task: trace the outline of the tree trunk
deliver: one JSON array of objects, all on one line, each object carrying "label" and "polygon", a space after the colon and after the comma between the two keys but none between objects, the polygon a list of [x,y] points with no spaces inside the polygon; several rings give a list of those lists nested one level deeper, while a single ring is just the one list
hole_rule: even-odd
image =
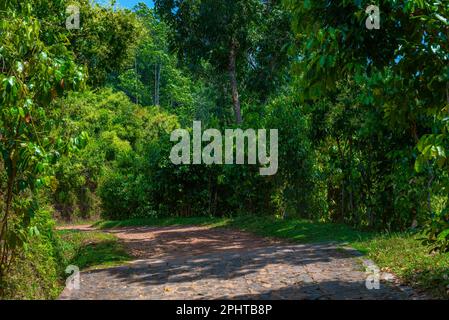
[{"label": "tree trunk", "polygon": [[431,198],[432,192],[432,185],[434,178],[434,176],[432,171],[430,168],[428,177],[429,177],[427,185],[427,205],[428,213],[431,214],[432,214]]},{"label": "tree trunk", "polygon": [[13,148],[11,154],[11,169],[8,175],[7,186],[7,192],[5,198],[5,207],[4,214],[2,218],[0,230],[0,285],[3,280],[6,271],[8,266],[8,262],[11,257],[10,247],[7,239],[8,225],[8,221],[12,205],[13,199],[13,190],[16,178],[17,173],[16,162],[17,164],[16,154],[16,150],[17,149]]},{"label": "tree trunk", "polygon": [[[449,105],[449,82],[446,82],[446,98],[448,105]],[[446,27],[446,36],[449,37],[449,27]],[[448,106],[448,110],[447,110],[449,113],[449,108]],[[449,67],[449,62],[448,65]]]},{"label": "tree trunk", "polygon": [[231,46],[231,48],[229,56],[229,64],[228,69],[230,78],[232,94],[232,99],[236,120],[237,124],[241,124],[242,122],[241,110],[240,105],[238,89],[236,70],[236,55],[237,43],[234,41],[232,41]]},{"label": "tree trunk", "polygon": [[135,88],[136,92],[135,99],[137,105],[139,103],[138,94],[138,85],[137,81],[138,77],[137,62],[136,56],[135,58],[135,66],[134,64],[135,69],[136,83]]},{"label": "tree trunk", "polygon": [[160,63],[156,63],[155,66],[155,70],[154,89],[154,105],[159,106],[160,104],[160,71],[161,67]]},{"label": "tree trunk", "polygon": [[341,145],[339,137],[337,135],[336,139],[338,150],[340,157],[341,165],[343,174],[343,178],[341,182],[341,209],[340,216],[338,222],[340,222],[344,221],[346,210],[345,201],[345,192],[347,176],[347,168],[346,161],[344,153],[343,148]]},{"label": "tree trunk", "polygon": [[[449,82],[447,82],[446,85],[446,97],[448,105],[449,105]],[[448,108],[448,113],[449,111],[449,106]]]}]

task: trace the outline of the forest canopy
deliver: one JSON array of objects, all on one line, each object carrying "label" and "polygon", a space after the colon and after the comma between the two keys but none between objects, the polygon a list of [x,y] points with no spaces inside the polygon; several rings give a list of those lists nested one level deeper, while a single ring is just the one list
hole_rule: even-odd
[{"label": "forest canopy", "polygon": [[[55,219],[67,221],[95,217],[118,220],[141,217],[192,216],[234,216],[242,213],[257,216],[299,217],[318,221],[343,223],[361,230],[386,231],[420,230],[430,250],[449,251],[449,160],[449,3],[445,1],[376,1],[381,13],[380,29],[366,29],[368,1],[229,0],[156,0],[152,9],[141,2],[131,10],[97,4],[87,0],[7,0],[0,3],[0,281],[5,284],[12,266],[23,261],[30,244],[38,241],[51,252],[55,245],[52,224]],[[193,121],[201,121],[203,129],[279,129],[278,171],[273,176],[261,176],[258,165],[175,164],[170,161],[170,134],[176,129],[193,130]],[[67,5],[80,7],[80,28],[66,29]]]}]

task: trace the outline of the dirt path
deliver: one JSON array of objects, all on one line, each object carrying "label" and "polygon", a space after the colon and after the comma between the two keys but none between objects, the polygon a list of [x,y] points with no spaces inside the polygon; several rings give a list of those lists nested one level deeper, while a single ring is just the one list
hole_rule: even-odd
[{"label": "dirt path", "polygon": [[[107,231],[115,234],[138,260],[124,266],[81,272],[81,284],[79,290],[64,290],[59,299],[408,299],[416,297],[409,289],[405,291],[395,284],[382,280],[379,289],[368,290],[365,284],[367,275],[360,258],[355,257],[353,252],[336,248],[329,244],[294,244],[262,238],[243,232],[226,229],[212,229],[205,227],[175,226],[177,227],[139,227],[115,229]],[[88,226],[70,227],[86,231],[91,230]]]}]

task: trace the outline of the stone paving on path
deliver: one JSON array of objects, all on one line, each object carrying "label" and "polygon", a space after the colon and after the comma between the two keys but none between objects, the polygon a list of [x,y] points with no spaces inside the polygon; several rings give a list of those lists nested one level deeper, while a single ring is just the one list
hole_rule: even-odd
[{"label": "stone paving on path", "polygon": [[108,231],[119,237],[137,260],[123,266],[81,272],[80,290],[64,290],[59,299],[291,299],[407,299],[418,298],[414,292],[406,290],[394,283],[382,280],[379,289],[368,290],[365,284],[368,275],[359,257],[355,256],[353,252],[339,248],[331,244],[296,244],[259,237],[243,232],[227,229],[212,229],[204,227],[138,227],[114,229]]}]

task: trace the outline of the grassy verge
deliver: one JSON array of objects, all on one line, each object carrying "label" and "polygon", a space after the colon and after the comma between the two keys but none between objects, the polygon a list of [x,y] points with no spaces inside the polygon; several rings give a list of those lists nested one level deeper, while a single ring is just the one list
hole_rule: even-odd
[{"label": "grassy verge", "polygon": [[179,217],[157,218],[146,218],[115,221],[99,221],[92,226],[102,229],[136,226],[162,226],[185,225],[198,225],[212,227],[229,227],[236,228],[263,236],[282,238],[304,243],[333,241],[340,242],[348,242],[365,239],[373,235],[369,233],[356,231],[345,225],[314,222],[307,220],[290,219],[284,220],[271,217],[240,216],[231,218],[205,217]]},{"label": "grassy verge", "polygon": [[226,225],[231,219],[226,218],[208,217],[169,217],[165,218],[144,218],[134,219],[115,221],[107,220],[109,221],[98,221],[92,225],[100,229],[116,228],[120,227],[143,226],[162,226],[185,225],[198,225],[214,227],[224,225]]},{"label": "grassy verge", "polygon": [[78,218],[74,218],[69,221],[65,220],[57,219],[55,219],[55,226],[57,227],[61,227],[77,225],[90,225],[95,223],[101,218],[97,217],[93,217],[88,219]]},{"label": "grassy verge", "polygon": [[113,266],[115,265],[122,264],[131,258],[126,252],[122,245],[114,235],[101,232],[92,231],[84,232],[73,230],[59,230],[58,233],[61,239],[61,252],[64,261],[66,261],[67,265],[75,265],[82,269],[88,269]]},{"label": "grassy verge", "polygon": [[449,253],[444,254],[438,253],[430,254],[428,248],[422,245],[415,235],[407,233],[391,234],[380,234],[357,231],[345,225],[314,222],[306,220],[292,219],[283,220],[272,217],[239,216],[234,218],[217,218],[201,217],[181,218],[177,217],[169,218],[162,218],[136,219],[120,221],[102,221],[95,224],[99,228],[108,228],[132,226],[158,226],[181,225],[201,225],[213,227],[229,227],[236,228],[264,236],[280,238],[300,243],[325,242],[335,242],[344,243],[357,249],[366,255],[385,271],[392,272],[398,276],[406,283],[412,286],[423,289],[439,298],[448,298],[449,274]]},{"label": "grassy verge", "polygon": [[300,243],[335,242],[348,243],[370,238],[374,236],[374,234],[355,230],[344,224],[335,224],[315,222],[309,220],[291,219],[280,219],[273,217],[264,217],[240,216],[226,221],[221,226],[231,227],[254,233],[261,236],[281,238]]},{"label": "grassy verge", "polygon": [[383,271],[392,272],[402,279],[404,282],[413,287],[422,289],[430,293],[436,297],[447,299],[449,298],[449,253],[430,253],[428,248],[422,245],[417,235],[404,233],[398,234],[389,234],[379,235],[367,241],[362,241],[351,243],[353,247],[364,253],[378,265]]}]

